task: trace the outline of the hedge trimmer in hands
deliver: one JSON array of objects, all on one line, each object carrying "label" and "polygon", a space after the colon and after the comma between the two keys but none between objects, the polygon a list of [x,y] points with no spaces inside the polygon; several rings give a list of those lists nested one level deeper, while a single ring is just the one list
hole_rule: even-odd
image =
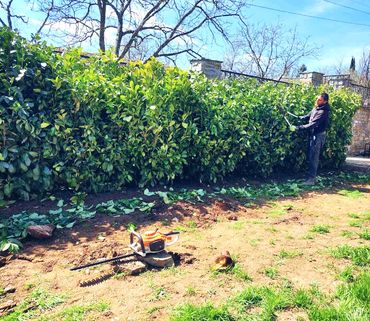
[{"label": "hedge trimmer in hands", "polygon": [[281,113],[289,127],[290,131],[296,131],[296,126],[291,124],[287,117],[286,118],[286,114],[290,115],[296,118],[298,118],[300,117],[288,111],[280,106],[277,106],[277,107]]}]

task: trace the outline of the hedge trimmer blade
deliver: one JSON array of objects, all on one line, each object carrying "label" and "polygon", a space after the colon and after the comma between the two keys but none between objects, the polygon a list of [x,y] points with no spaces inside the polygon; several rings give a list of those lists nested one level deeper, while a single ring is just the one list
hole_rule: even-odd
[{"label": "hedge trimmer blade", "polygon": [[288,111],[284,108],[280,106],[277,106],[277,107],[285,120],[289,127],[290,128],[294,128],[294,127],[287,118],[286,115],[287,114],[296,118],[298,118],[300,117]]},{"label": "hedge trimmer blade", "polygon": [[283,116],[289,127],[292,127],[291,123],[289,121],[285,115],[283,115]]},{"label": "hedge trimmer blade", "polygon": [[287,118],[285,114],[286,114],[287,111],[280,106],[277,106],[277,107],[285,120],[290,128],[292,126]]},{"label": "hedge trimmer blade", "polygon": [[99,261],[91,263],[84,265],[71,268],[70,271],[74,271],[90,267],[106,263],[111,262],[116,262],[121,260],[124,258],[135,256],[138,254],[136,253],[128,253],[130,254],[123,255],[108,259],[106,259]]},{"label": "hedge trimmer blade", "polygon": [[300,117],[288,111],[286,111],[286,113],[296,118],[298,118]]},{"label": "hedge trimmer blade", "polygon": [[290,112],[284,108],[280,106],[277,106],[277,107],[281,113],[290,115],[291,116],[297,118],[298,118],[300,117]]}]

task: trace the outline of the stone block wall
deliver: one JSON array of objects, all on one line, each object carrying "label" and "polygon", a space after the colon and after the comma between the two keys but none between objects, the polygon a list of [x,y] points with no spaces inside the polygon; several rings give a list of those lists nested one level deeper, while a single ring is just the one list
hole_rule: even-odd
[{"label": "stone block wall", "polygon": [[324,75],[323,73],[315,72],[303,72],[299,74],[299,80],[301,83],[310,84],[315,85],[313,86],[318,86],[322,84]]},{"label": "stone block wall", "polygon": [[361,155],[365,152],[365,145],[370,143],[370,108],[363,107],[357,111],[353,119],[352,132],[353,135],[351,144],[348,148],[348,155],[354,156]]},{"label": "stone block wall", "polygon": [[340,75],[324,75],[323,79],[323,83],[325,83],[337,89],[344,87],[350,87],[351,85],[351,76],[348,74],[342,74]]},{"label": "stone block wall", "polygon": [[206,77],[211,79],[214,78],[221,78],[222,74],[221,69],[222,61],[213,60],[209,59],[201,58],[203,59],[194,59],[190,61],[191,65],[191,70],[200,72],[206,75]]}]

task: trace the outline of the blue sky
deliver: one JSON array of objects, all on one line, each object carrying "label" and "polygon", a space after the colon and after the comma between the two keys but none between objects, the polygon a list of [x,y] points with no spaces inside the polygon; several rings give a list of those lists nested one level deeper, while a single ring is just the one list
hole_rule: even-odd
[{"label": "blue sky", "polygon": [[[357,65],[364,50],[370,51],[370,0],[332,0],[328,1],[320,0],[259,0],[249,1],[251,4],[308,15],[337,20],[345,21],[362,25],[349,24],[312,18],[255,7],[248,8],[245,14],[251,22],[274,23],[280,22],[289,27],[297,26],[298,33],[303,37],[309,37],[312,43],[321,47],[319,59],[304,59],[301,63],[305,63],[310,71],[320,71],[324,70],[330,72],[332,66],[342,63],[346,68],[350,63],[351,57],[355,56]],[[218,53],[214,58],[222,60],[222,54]],[[339,5],[351,7],[352,9],[339,6]],[[365,12],[356,11],[360,10]]]},{"label": "blue sky", "polygon": [[[345,67],[349,67],[350,61],[353,55],[356,59],[357,66],[364,50],[370,52],[370,0],[246,0],[246,2],[254,5],[247,8],[243,14],[247,18],[247,22],[256,23],[260,23],[275,24],[279,22],[284,24],[287,28],[296,26],[300,36],[304,38],[309,37],[311,42],[316,46],[321,46],[319,53],[319,59],[303,59],[300,63],[305,63],[309,71],[321,71],[330,72],[336,69],[332,66],[337,66],[341,64]],[[226,47],[224,42],[220,39],[217,44],[207,44],[202,54],[205,57],[222,61],[224,58]],[[326,20],[321,20],[305,16],[301,16],[262,8],[257,6],[267,7],[278,10],[292,12],[303,15],[309,15],[327,19],[350,22],[350,24]],[[26,1],[18,0],[14,0],[18,12],[24,12],[26,7]],[[179,65],[184,68],[189,68],[188,59],[182,59]],[[35,32],[30,24],[27,29],[21,28],[23,32]],[[30,22],[41,18],[35,15],[30,16]],[[27,10],[26,14],[30,14],[31,10]],[[91,47],[86,46],[91,52]]]}]

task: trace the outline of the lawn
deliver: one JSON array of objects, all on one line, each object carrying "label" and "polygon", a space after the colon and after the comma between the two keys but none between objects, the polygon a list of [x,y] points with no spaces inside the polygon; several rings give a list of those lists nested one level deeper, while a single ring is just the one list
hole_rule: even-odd
[{"label": "lawn", "polygon": [[[26,213],[34,213],[33,219],[43,220],[53,211],[61,224],[49,240],[22,239],[23,247],[18,254],[8,254],[2,257],[0,272],[0,307],[12,302],[14,306],[2,310],[1,320],[259,320],[370,320],[370,246],[369,242],[370,218],[370,181],[363,174],[359,180],[349,175],[337,174],[321,178],[317,187],[303,187],[297,180],[257,183],[240,180],[220,186],[201,186],[139,191],[89,196],[73,195],[61,201],[59,196],[51,196],[47,200],[12,204],[0,210],[9,220],[18,213],[18,231],[27,221]],[[162,231],[177,230],[181,232],[180,240],[168,249],[176,258],[176,266],[166,269],[150,269],[136,276],[127,275],[107,264],[79,271],[69,271],[70,267],[127,252],[130,227],[142,232],[158,228]],[[235,266],[220,272],[214,269],[214,259],[227,249],[235,262]],[[5,293],[9,285],[16,290],[12,293]]]}]

